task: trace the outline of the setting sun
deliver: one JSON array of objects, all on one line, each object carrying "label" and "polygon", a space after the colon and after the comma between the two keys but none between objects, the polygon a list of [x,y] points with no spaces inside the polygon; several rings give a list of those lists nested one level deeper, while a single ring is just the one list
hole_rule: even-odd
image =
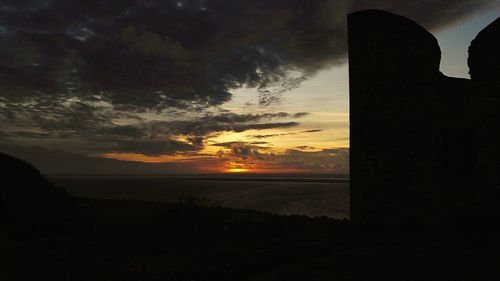
[{"label": "setting sun", "polygon": [[226,172],[233,173],[243,173],[251,171],[249,170],[251,169],[239,168],[230,168],[226,170]]}]

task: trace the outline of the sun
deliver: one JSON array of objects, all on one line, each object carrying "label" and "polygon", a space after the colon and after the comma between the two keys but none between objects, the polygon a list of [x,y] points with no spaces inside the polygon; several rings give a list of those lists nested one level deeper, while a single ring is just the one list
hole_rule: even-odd
[{"label": "sun", "polygon": [[251,171],[249,170],[251,169],[241,168],[230,168],[225,170],[227,171],[225,172],[234,173],[243,173]]}]

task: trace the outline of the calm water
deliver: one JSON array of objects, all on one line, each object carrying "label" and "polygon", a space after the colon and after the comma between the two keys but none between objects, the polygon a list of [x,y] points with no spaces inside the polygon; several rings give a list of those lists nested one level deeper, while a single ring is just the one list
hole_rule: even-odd
[{"label": "calm water", "polygon": [[298,183],[295,179],[263,178],[246,178],[242,179],[232,178],[203,178],[192,179],[186,178],[170,178],[148,177],[126,178],[109,177],[105,178],[91,177],[51,177],[50,180],[56,185],[65,189],[74,196],[105,199],[128,199],[165,202],[178,202],[179,196],[195,196],[212,201],[226,207],[261,210],[286,215],[329,216],[337,218],[347,218],[349,214],[349,181],[344,179],[320,178],[307,179],[302,177]]}]

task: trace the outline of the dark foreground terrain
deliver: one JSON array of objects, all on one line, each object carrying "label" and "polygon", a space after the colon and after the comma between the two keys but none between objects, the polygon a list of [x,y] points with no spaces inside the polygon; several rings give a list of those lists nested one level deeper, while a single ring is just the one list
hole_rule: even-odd
[{"label": "dark foreground terrain", "polygon": [[500,231],[491,224],[496,224],[497,219],[469,219],[437,225],[429,225],[416,221],[408,220],[395,226],[369,225],[354,225],[347,221],[338,221],[328,218],[312,218],[297,216],[276,216],[260,212],[214,207],[196,198],[183,198],[178,204],[149,203],[145,202],[77,199],[85,218],[76,229],[48,235],[41,234],[21,237],[3,237],[1,243],[1,280],[367,280],[497,280],[500,276]]},{"label": "dark foreground terrain", "polygon": [[263,212],[220,207],[197,197],[189,196],[180,198],[176,203],[76,198],[54,186],[30,164],[5,154],[0,154],[4,182],[0,187],[0,281],[18,280],[22,281],[49,280],[53,281],[148,280],[312,280],[500,280],[500,231],[498,218],[472,217],[459,220],[430,224],[414,219],[405,219],[392,225],[370,224],[356,224],[327,217],[281,216]]}]

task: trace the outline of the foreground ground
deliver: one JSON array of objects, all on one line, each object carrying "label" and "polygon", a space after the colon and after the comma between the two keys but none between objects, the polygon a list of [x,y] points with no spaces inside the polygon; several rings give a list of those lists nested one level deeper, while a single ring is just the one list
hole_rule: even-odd
[{"label": "foreground ground", "polygon": [[0,280],[199,280],[458,280],[500,280],[500,230],[494,227],[496,219],[470,219],[438,225],[429,225],[415,221],[409,221],[390,227],[378,225],[354,225],[346,221],[339,221],[328,218],[312,218],[297,216],[275,216],[265,213],[216,207],[195,198],[185,198],[178,204],[165,204],[145,202],[79,199],[78,203],[83,210],[85,219],[76,229],[65,233],[27,237],[20,239],[2,238],[0,253],[1,261]]}]

